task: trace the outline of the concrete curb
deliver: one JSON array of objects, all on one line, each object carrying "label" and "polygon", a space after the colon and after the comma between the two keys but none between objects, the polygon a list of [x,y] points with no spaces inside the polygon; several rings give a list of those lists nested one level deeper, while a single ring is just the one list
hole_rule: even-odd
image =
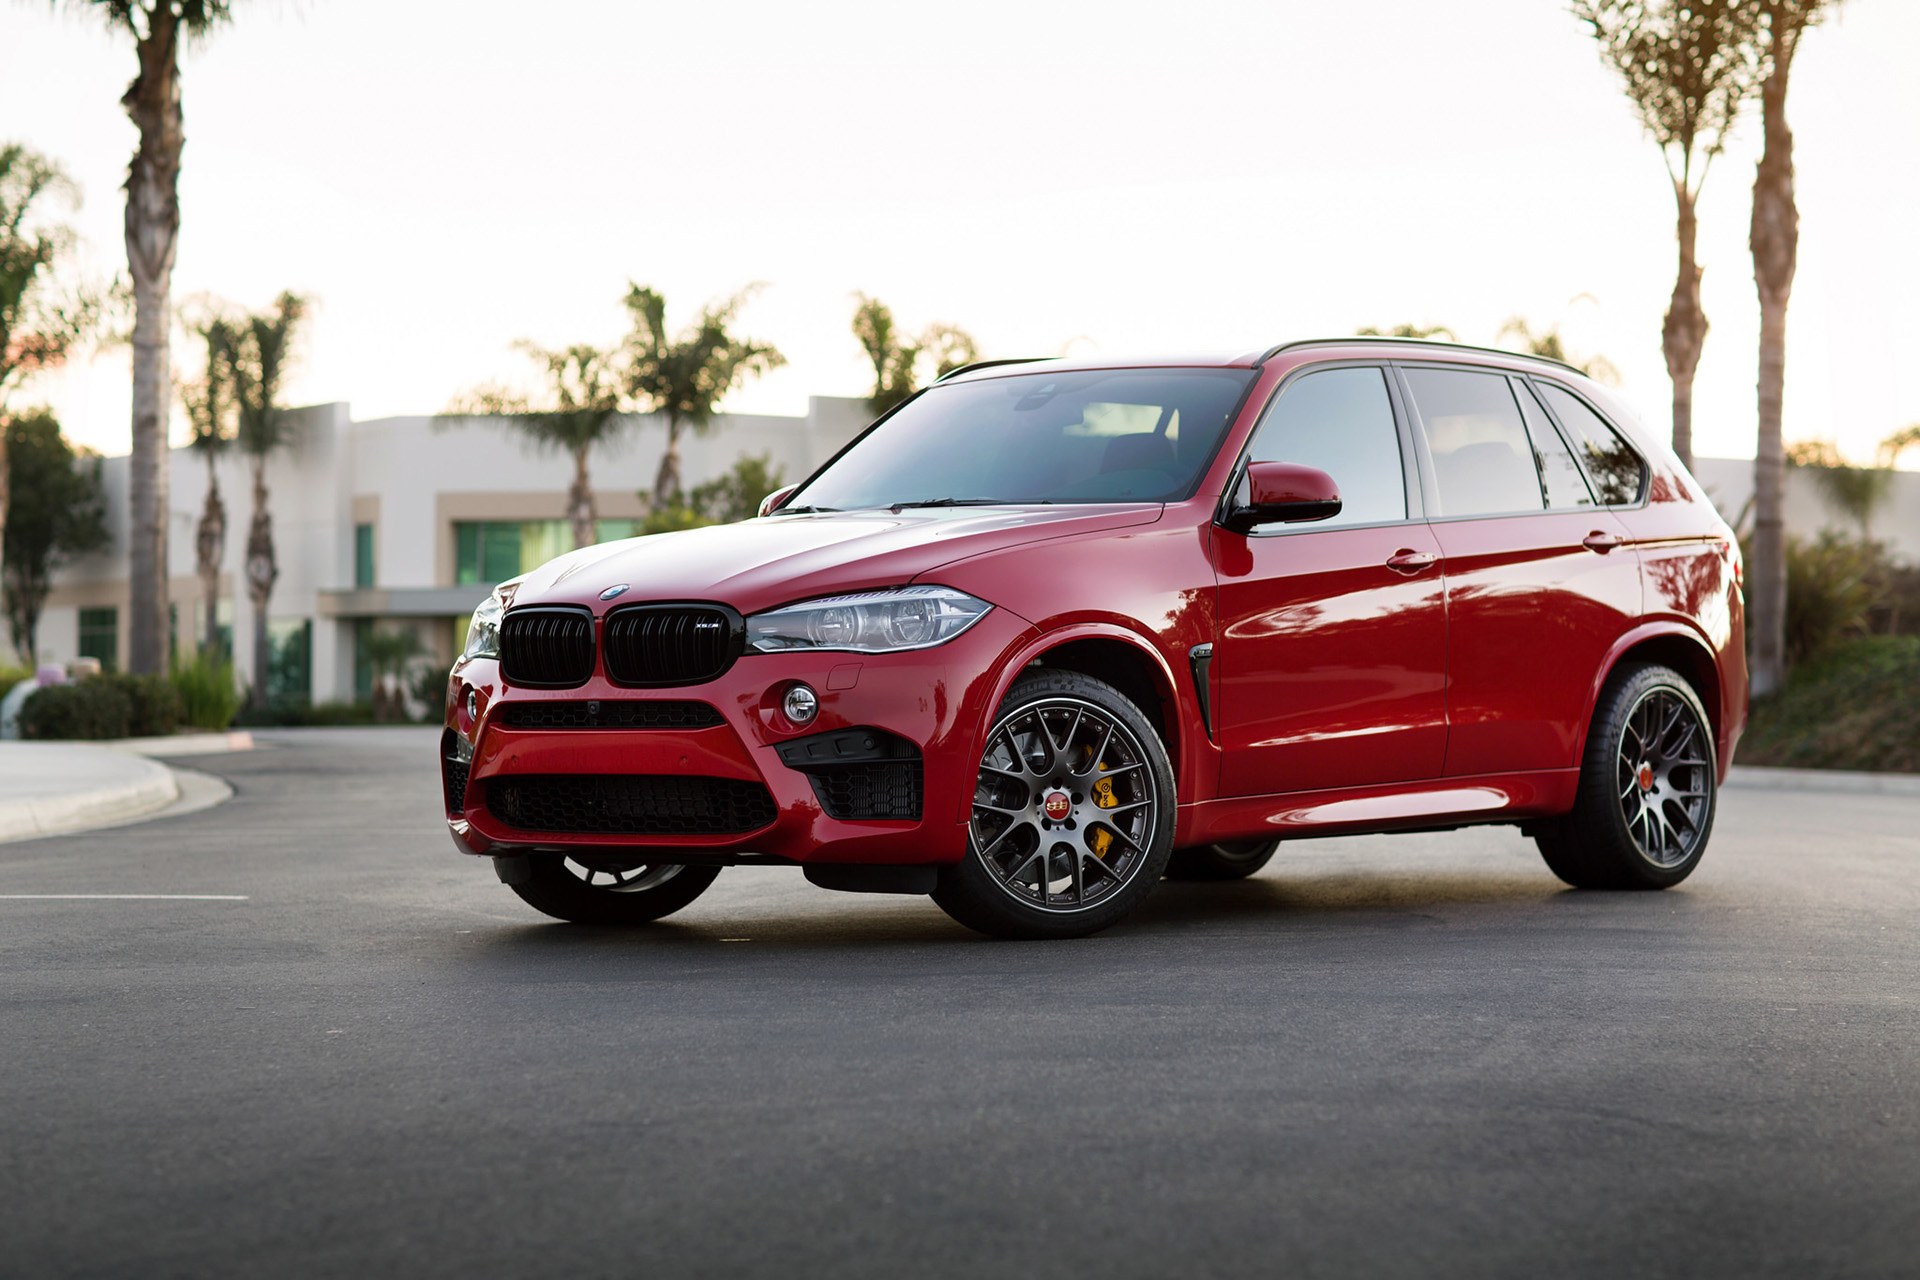
[{"label": "concrete curb", "polygon": [[1726,788],[1761,788],[1775,790],[1804,790],[1861,794],[1879,794],[1920,796],[1920,774],[1880,773],[1817,769],[1747,766],[1735,766],[1729,769]]},{"label": "concrete curb", "polygon": [[94,744],[109,749],[150,757],[169,757],[194,756],[254,750],[256,745],[251,732],[244,730],[220,732],[191,732],[169,735],[104,741]]},{"label": "concrete curb", "polygon": [[35,838],[116,823],[153,814],[173,804],[180,797],[179,785],[169,768],[142,757],[89,744],[54,742],[16,743],[0,743],[0,842]]}]

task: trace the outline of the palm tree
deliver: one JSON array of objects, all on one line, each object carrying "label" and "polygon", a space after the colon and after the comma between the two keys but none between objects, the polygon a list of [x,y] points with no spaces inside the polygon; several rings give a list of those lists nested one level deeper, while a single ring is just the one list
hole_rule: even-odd
[{"label": "palm tree", "polygon": [[1590,378],[1609,384],[1617,382],[1619,378],[1618,370],[1603,356],[1595,355],[1583,361],[1574,359],[1568,352],[1557,326],[1550,326],[1536,332],[1524,317],[1514,316],[1503,325],[1497,336],[1502,339],[1511,336],[1518,337],[1528,353],[1575,367]]},{"label": "palm tree", "polygon": [[267,605],[278,574],[265,472],[269,456],[291,442],[292,422],[278,400],[294,337],[306,313],[307,300],[291,292],[282,292],[271,311],[229,321],[232,333],[230,366],[236,413],[236,443],[252,464],[253,510],[246,550],[246,578],[253,609],[254,671],[253,697],[257,706],[265,701],[269,666]]},{"label": "palm tree", "polygon": [[1902,453],[1909,448],[1920,447],[1920,423],[1916,423],[1895,432],[1884,439],[1879,446],[1879,463],[1889,469],[1895,468]]},{"label": "palm tree", "polygon": [[1673,449],[1688,468],[1693,462],[1691,424],[1694,380],[1709,325],[1701,305],[1702,268],[1697,259],[1697,203],[1713,158],[1722,151],[1728,132],[1753,87],[1757,72],[1754,0],[1573,0],[1572,12],[1591,27],[1604,59],[1620,74],[1644,126],[1661,149],[1677,203],[1678,274],[1663,325],[1663,350],[1672,383]]},{"label": "palm tree", "polygon": [[1798,222],[1792,158],[1793,137],[1784,115],[1790,70],[1801,36],[1836,6],[1839,0],[1754,0],[1761,27],[1755,43],[1764,73],[1760,96],[1765,140],[1753,190],[1750,245],[1761,312],[1757,393],[1758,425],[1755,470],[1755,525],[1753,537],[1751,643],[1751,691],[1758,698],[1779,690],[1785,675],[1787,567],[1784,516],[1784,450],[1782,427],[1786,315],[1797,262]]},{"label": "palm tree", "polygon": [[925,355],[934,361],[934,381],[979,358],[976,341],[962,328],[938,322],[913,339],[901,335],[890,309],[883,302],[863,294],[855,294],[859,301],[853,317],[852,331],[874,368],[875,384],[867,403],[874,414],[884,414],[913,394],[917,385],[917,369]]},{"label": "palm tree", "polygon": [[233,357],[240,342],[233,323],[217,315],[195,327],[206,346],[206,372],[202,378],[180,384],[179,394],[193,433],[190,445],[204,460],[207,470],[207,488],[196,532],[196,564],[205,606],[206,639],[202,647],[212,661],[219,658],[218,605],[220,568],[224,553],[227,517],[219,489],[216,464],[236,437]]},{"label": "palm tree", "polygon": [[138,674],[166,671],[168,623],[166,532],[168,516],[168,404],[171,382],[168,342],[171,322],[170,289],[180,223],[178,184],[184,138],[179,52],[182,40],[202,36],[231,16],[229,0],[75,0],[101,12],[111,29],[132,35],[140,68],[121,102],[140,135],[129,171],[124,231],[135,304],[132,371],[132,415],[128,529],[130,565],[129,668]]},{"label": "palm tree", "polygon": [[578,344],[553,352],[523,341],[515,345],[543,366],[548,382],[540,405],[521,393],[488,386],[457,399],[446,414],[510,414],[509,422],[541,448],[562,450],[573,458],[575,474],[568,496],[568,515],[576,548],[597,542],[597,513],[589,471],[589,455],[594,448],[615,438],[626,426],[620,401],[619,352]]},{"label": "palm tree", "polygon": [[1371,326],[1361,328],[1356,331],[1358,336],[1393,337],[1420,340],[1440,340],[1448,342],[1458,342],[1454,331],[1443,325],[1419,326],[1408,323],[1402,323],[1385,330]]},{"label": "palm tree", "polygon": [[722,399],[737,386],[784,364],[786,359],[772,345],[730,335],[728,327],[759,286],[752,286],[725,300],[709,304],[681,334],[670,338],[665,327],[665,299],[652,288],[631,284],[626,303],[634,323],[627,342],[624,374],[628,396],[666,418],[667,440],[650,497],[653,510],[663,510],[678,504],[681,492],[679,442],[683,429],[705,432]]}]

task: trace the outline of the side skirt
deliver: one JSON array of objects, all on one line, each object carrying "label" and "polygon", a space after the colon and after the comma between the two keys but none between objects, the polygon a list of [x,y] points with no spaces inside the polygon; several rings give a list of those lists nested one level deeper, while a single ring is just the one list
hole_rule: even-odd
[{"label": "side skirt", "polygon": [[1516,773],[1438,778],[1373,786],[1226,798],[1195,803],[1180,808],[1175,841],[1177,846],[1248,840],[1451,828],[1555,816],[1569,812],[1574,805],[1580,772],[1577,768]]}]

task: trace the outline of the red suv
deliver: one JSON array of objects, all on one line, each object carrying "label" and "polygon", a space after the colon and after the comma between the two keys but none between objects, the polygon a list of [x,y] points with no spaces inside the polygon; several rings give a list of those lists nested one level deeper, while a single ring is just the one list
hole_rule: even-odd
[{"label": "red suv", "polygon": [[478,613],[452,677],[442,753],[446,808],[457,847],[492,858],[501,879],[539,910],[570,921],[650,921],[692,902],[728,864],[791,864],[828,889],[928,894],[960,923],[1003,937],[1079,936],[1117,922],[1162,879],[1249,876],[1289,837],[1518,823],[1559,877],[1581,888],[1664,888],[1685,878],[1700,859],[1746,706],[1739,551],[1731,531],[1675,457],[1601,386],[1554,362],[1451,345],[1347,339],[1288,344],[1234,358],[1099,363],[993,362],[956,372],[880,419],[803,483],[769,496],[757,520],[582,548],[501,586]]}]

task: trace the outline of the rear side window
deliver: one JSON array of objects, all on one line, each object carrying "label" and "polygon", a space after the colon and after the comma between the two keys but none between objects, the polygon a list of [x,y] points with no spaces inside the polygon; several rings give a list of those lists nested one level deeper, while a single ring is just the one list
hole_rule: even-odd
[{"label": "rear side window", "polygon": [[1551,383],[1536,383],[1548,407],[1565,428],[1579,453],[1602,504],[1610,506],[1633,505],[1640,500],[1646,477],[1646,465],[1608,423],[1572,393]]},{"label": "rear side window", "polygon": [[1435,472],[1441,517],[1456,517],[1544,510],[1540,477],[1533,458],[1533,448],[1508,381],[1503,375],[1467,370],[1408,368],[1404,372],[1426,434]]},{"label": "rear side window", "polygon": [[1400,521],[1408,516],[1399,438],[1382,368],[1359,367],[1326,370],[1301,376],[1288,385],[1258,430],[1250,455],[1252,461],[1295,463],[1324,471],[1334,479],[1342,499],[1341,514],[1307,528]]},{"label": "rear side window", "polygon": [[1541,407],[1526,383],[1514,379],[1515,394],[1521,405],[1533,445],[1549,509],[1562,509],[1594,506],[1594,500],[1581,470],[1566,442]]}]

